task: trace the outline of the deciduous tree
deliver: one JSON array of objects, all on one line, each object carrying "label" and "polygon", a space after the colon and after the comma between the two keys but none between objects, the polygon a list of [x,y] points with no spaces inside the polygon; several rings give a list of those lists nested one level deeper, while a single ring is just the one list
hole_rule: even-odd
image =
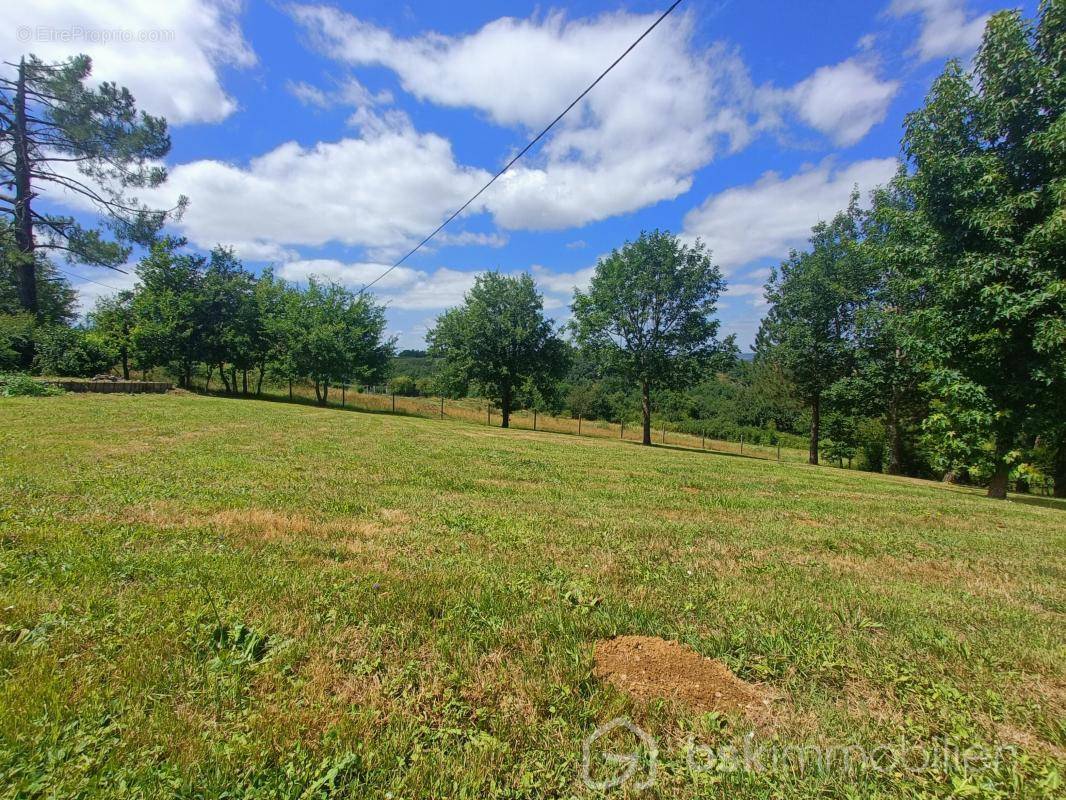
[{"label": "deciduous tree", "polygon": [[726,283],[702,241],[687,245],[668,232],[656,230],[624,245],[599,261],[587,292],[576,291],[573,304],[574,328],[579,343],[603,362],[606,368],[638,383],[641,392],[644,445],[651,445],[651,396],[654,389],[688,386],[707,370],[721,365],[736,353],[731,339],[721,343],[717,338],[719,323],[715,316],[718,299]]},{"label": "deciduous tree", "polygon": [[502,427],[509,427],[511,412],[518,393],[529,384],[542,393],[548,393],[567,370],[565,345],[557,335],[552,322],[544,316],[542,299],[530,274],[509,277],[494,271],[479,275],[470,291],[465,296],[463,305],[443,313],[427,336],[430,356],[441,364],[440,381],[452,391],[463,394],[472,383],[484,395],[498,404],[502,415]]}]

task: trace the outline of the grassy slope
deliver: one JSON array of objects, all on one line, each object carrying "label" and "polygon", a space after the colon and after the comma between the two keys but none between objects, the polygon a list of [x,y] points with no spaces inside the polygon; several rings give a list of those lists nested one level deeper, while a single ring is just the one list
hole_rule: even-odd
[{"label": "grassy slope", "polygon": [[202,397],[105,395],[0,401],[0,796],[216,796],[230,788],[236,796],[367,795],[582,795],[577,776],[582,738],[599,723],[627,714],[656,736],[663,751],[655,796],[845,796],[851,783],[859,796],[950,792],[954,775],[767,771],[690,776],[680,745],[691,732],[705,745],[738,740],[748,727],[739,719],[694,718],[668,704],[640,707],[591,678],[591,642],[621,632],[674,637],[726,662],[742,677],[765,682],[782,697],[759,737],[788,743],[1021,742],[1021,754],[966,778],[991,796],[1050,796],[1064,767],[1066,513],[1058,509],[989,502],[967,491],[903,480],[713,454],[417,419]]}]

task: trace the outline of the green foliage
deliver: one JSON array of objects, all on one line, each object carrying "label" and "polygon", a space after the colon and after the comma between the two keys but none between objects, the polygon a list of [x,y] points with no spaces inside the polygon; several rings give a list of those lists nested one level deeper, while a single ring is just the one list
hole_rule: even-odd
[{"label": "green foliage", "polygon": [[786,373],[811,411],[810,462],[818,463],[821,407],[824,395],[836,381],[848,374],[855,360],[859,313],[877,279],[876,270],[861,249],[861,217],[855,192],[847,210],[837,214],[831,222],[817,224],[812,231],[809,251],[795,252],[772,273],[766,286],[766,298],[771,307],[757,335],[759,358],[773,361]]},{"label": "green foliage", "polygon": [[295,313],[294,325],[293,358],[302,375],[314,383],[317,400],[325,404],[330,386],[353,383],[373,383],[386,378],[394,348],[393,342],[384,340],[385,321],[384,308],[374,302],[365,294],[356,295],[335,283],[321,283],[311,278],[307,290],[296,295],[292,309]]},{"label": "green foliage", "polygon": [[[32,210],[33,227],[44,237],[36,246],[61,248],[72,260],[110,267],[120,266],[129,257],[131,243],[149,244],[172,213],[184,207],[184,199],[172,212],[150,209],[128,193],[132,190],[158,187],[166,178],[166,171],[158,165],[172,147],[164,119],[137,111],[133,97],[125,87],[105,82],[91,88],[92,61],[85,54],[50,65],[30,55],[17,66],[17,75],[0,77],[0,87],[7,109],[17,107],[20,85],[26,99],[28,162],[3,161],[4,182],[12,185],[24,169],[32,173],[32,185],[48,185],[81,195],[104,216],[104,228],[86,228],[73,218]],[[2,138],[11,141],[19,135],[15,113],[0,117]],[[79,177],[73,177],[55,167],[59,161],[76,162]],[[114,239],[104,239],[103,230],[107,229]]]},{"label": "green foliage", "polygon": [[180,385],[188,387],[193,367],[199,359],[204,338],[201,317],[203,273],[203,259],[197,256],[179,253],[183,241],[167,238],[152,246],[149,254],[138,263],[137,272],[140,284],[132,303],[135,320],[129,337],[143,369],[149,370],[159,367],[167,368],[178,377]]},{"label": "green foliage", "polygon": [[389,379],[388,387],[390,392],[402,396],[418,396],[420,393],[415,379],[407,375],[396,375]]},{"label": "green foliage", "polygon": [[35,365],[42,374],[63,377],[92,377],[97,374],[109,372],[118,355],[92,332],[77,328],[51,326],[39,328],[35,335],[36,357]]},{"label": "green foliage", "polygon": [[[47,324],[70,324],[76,317],[76,294],[69,283],[45,255],[43,251],[34,253],[37,303],[36,319]],[[0,216],[0,315],[11,315],[25,312],[19,296],[19,283],[17,266],[27,257],[19,251],[10,222]]]},{"label": "green foliage", "polygon": [[[133,244],[149,245],[168,218],[180,213],[186,202],[182,197],[174,210],[154,210],[140,202],[130,192],[158,186],[166,180],[166,170],[158,165],[171,149],[165,120],[137,111],[133,96],[125,88],[106,82],[90,88],[91,60],[83,54],[51,65],[30,54],[14,66],[14,76],[0,76],[0,93],[6,113],[0,115],[0,140],[26,143],[24,148],[14,147],[13,158],[0,161],[0,183],[17,188],[16,197],[0,205],[14,225],[27,270],[19,272],[21,281],[36,286],[34,248],[62,250],[72,262],[115,267],[125,262]],[[88,229],[73,217],[33,209],[31,199],[47,187],[77,195],[103,216],[102,227]],[[40,305],[31,288],[22,285],[22,305],[35,314]],[[62,167],[76,165],[76,173]]]},{"label": "green foliage", "polygon": [[504,427],[508,427],[511,410],[524,386],[548,396],[553,390],[555,382],[565,375],[567,352],[564,344],[543,312],[543,299],[537,292],[532,276],[528,274],[511,277],[492,271],[478,276],[472,289],[466,294],[463,305],[443,313],[427,336],[430,356],[440,364],[439,384],[454,395],[463,395],[472,387],[482,395],[491,399],[501,407]]},{"label": "green foliage", "polygon": [[60,395],[66,393],[61,389],[41,382],[24,373],[6,373],[0,372],[0,396],[11,397],[32,396],[36,397]]},{"label": "green foliage", "polygon": [[650,444],[651,389],[690,386],[704,371],[727,365],[736,355],[732,339],[720,343],[717,338],[719,323],[715,317],[717,301],[726,283],[702,242],[686,245],[671,233],[656,230],[642,235],[599,261],[587,292],[576,291],[572,308],[574,315],[573,325],[578,343],[609,371],[641,386],[645,444]]},{"label": "green foliage", "polygon": [[32,352],[37,321],[31,313],[18,313],[16,314],[0,314],[0,371],[13,370],[20,366],[24,359],[24,353]]},{"label": "green foliage", "polygon": [[[990,19],[971,75],[952,61],[933,85],[923,107],[906,118],[904,148],[915,168],[913,186],[917,205],[937,234],[938,254],[926,266],[925,285],[933,297],[919,318],[925,339],[936,347],[940,371],[937,386],[953,409],[960,397],[981,397],[987,404],[982,414],[941,413],[930,419],[931,431],[943,432],[948,419],[966,419],[966,427],[949,438],[970,443],[976,435],[992,440],[993,495],[1004,497],[1008,467],[1020,437],[1039,428],[1041,399],[1061,395],[1064,387],[1061,352],[1066,341],[1066,174],[1064,110],[1066,87],[1062,53],[1066,48],[1062,3],[1052,0],[1041,5],[1041,18],[1035,27],[1016,11],[999,12]],[[959,446],[942,448],[958,457]]]},{"label": "green foliage", "polygon": [[132,343],[132,333],[136,318],[133,305],[135,295],[134,291],[122,291],[115,295],[98,299],[94,309],[88,316],[88,323],[105,348],[116,354],[122,371],[122,379],[129,379],[130,374]]}]

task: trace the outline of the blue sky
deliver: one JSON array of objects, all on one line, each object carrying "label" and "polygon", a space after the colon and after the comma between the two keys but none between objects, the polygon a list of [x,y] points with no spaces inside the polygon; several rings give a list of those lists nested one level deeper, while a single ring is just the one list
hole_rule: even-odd
[{"label": "blue sky", "polygon": [[[382,271],[458,206],[652,22],[667,3],[578,1],[554,6],[531,3],[354,2],[334,4],[263,2],[46,0],[18,6],[0,37],[0,52],[8,62],[26,51],[51,59],[79,51],[93,55],[96,76],[130,87],[142,108],[169,118],[173,142],[168,186],[141,198],[163,206],[183,192],[191,207],[173,229],[198,249],[230,245],[257,271],[269,264],[294,281],[318,274],[357,288]],[[685,0],[675,13],[643,42],[559,127],[436,241],[375,287],[401,347],[419,347],[438,312],[458,302],[479,270],[534,271],[551,314],[563,322],[573,286],[585,286],[598,257],[646,229],[661,228],[707,240],[731,285],[719,308],[724,330],[749,345],[763,310],[761,288],[769,267],[802,243],[810,226],[843,206],[853,185],[865,191],[892,175],[904,114],[917,106],[947,58],[971,59],[986,14],[1004,6],[977,0],[777,1]],[[97,283],[74,279],[86,304],[133,279],[80,264],[63,268]],[[44,201],[91,217],[73,198],[51,195]]]}]

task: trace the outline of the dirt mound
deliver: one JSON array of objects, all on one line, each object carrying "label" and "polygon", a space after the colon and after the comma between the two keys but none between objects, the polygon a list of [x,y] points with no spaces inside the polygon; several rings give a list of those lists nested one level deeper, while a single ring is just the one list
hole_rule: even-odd
[{"label": "dirt mound", "polygon": [[673,699],[698,712],[743,712],[751,716],[763,716],[770,699],[765,691],[736,677],[724,663],[704,657],[679,643],[655,637],[627,635],[597,642],[594,649],[594,676],[610,683],[638,700]]}]

